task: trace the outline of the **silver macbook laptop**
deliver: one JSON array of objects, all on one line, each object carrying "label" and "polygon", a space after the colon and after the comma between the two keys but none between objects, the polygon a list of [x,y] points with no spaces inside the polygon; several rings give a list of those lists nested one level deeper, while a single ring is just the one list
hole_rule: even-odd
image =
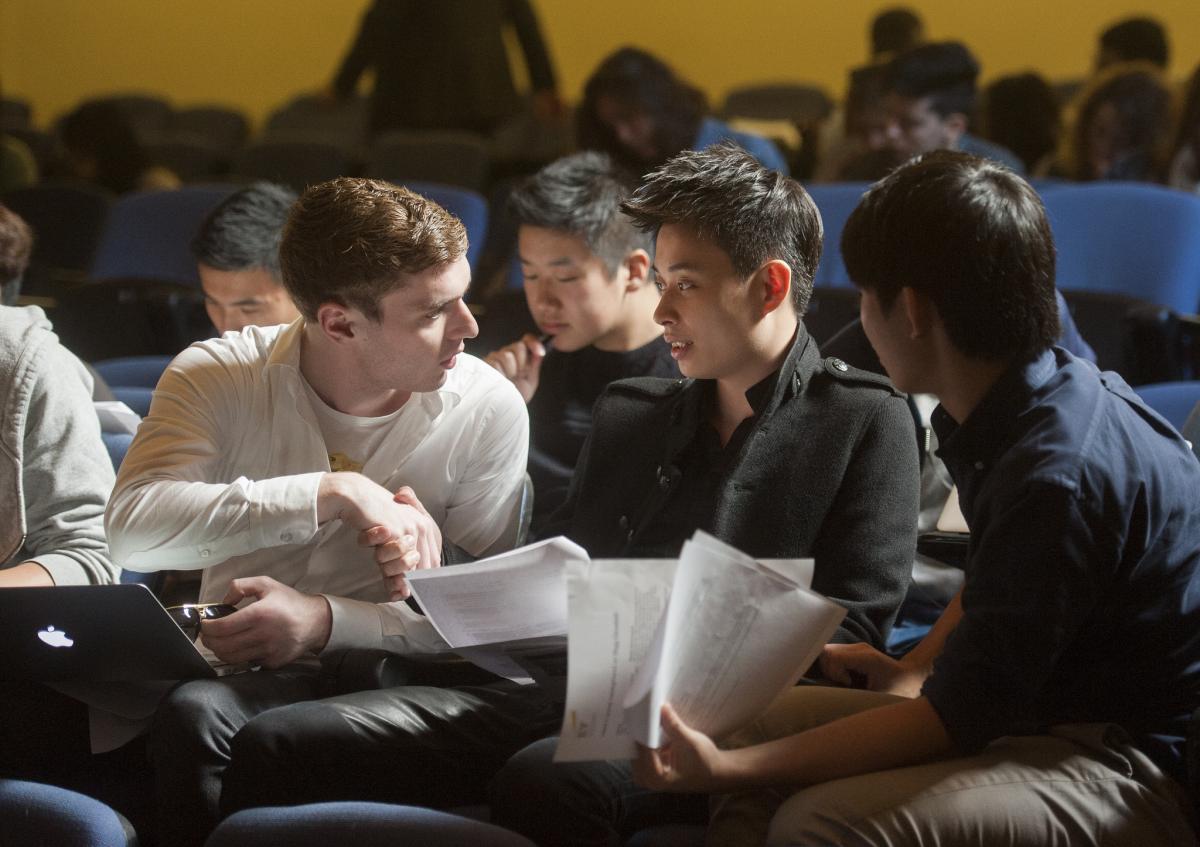
[{"label": "silver macbook laptop", "polygon": [[140,584],[0,589],[0,679],[126,681],[133,680],[167,680],[216,677],[216,671],[148,589]]}]

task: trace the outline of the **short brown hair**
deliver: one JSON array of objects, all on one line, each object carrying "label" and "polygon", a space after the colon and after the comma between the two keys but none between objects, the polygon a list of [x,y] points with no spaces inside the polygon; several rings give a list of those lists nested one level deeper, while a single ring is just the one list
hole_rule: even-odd
[{"label": "short brown hair", "polygon": [[309,187],[296,202],[287,221],[280,246],[280,264],[283,282],[301,314],[314,321],[320,304],[332,302],[359,310],[371,320],[379,321],[379,299],[404,285],[404,274],[414,274],[455,261],[467,252],[467,234],[462,223],[439,205],[404,188],[384,181],[342,177]]}]

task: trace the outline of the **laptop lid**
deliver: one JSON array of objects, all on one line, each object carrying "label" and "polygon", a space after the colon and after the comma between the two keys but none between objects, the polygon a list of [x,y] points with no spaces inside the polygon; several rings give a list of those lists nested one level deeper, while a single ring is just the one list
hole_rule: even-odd
[{"label": "laptop lid", "polygon": [[215,671],[145,585],[136,584],[10,588],[0,590],[0,678],[26,679],[45,681],[78,679],[99,681],[160,680],[216,677]]}]

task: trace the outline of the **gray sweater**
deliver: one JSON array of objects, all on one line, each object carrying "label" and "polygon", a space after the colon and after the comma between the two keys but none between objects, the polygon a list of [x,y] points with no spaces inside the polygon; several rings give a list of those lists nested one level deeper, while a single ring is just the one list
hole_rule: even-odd
[{"label": "gray sweater", "polygon": [[0,504],[0,561],[3,567],[32,560],[46,568],[57,586],[116,582],[120,572],[111,560],[103,529],[104,506],[115,482],[112,466],[100,436],[100,428],[91,397],[90,379],[79,360],[60,345],[41,309],[0,307]]}]

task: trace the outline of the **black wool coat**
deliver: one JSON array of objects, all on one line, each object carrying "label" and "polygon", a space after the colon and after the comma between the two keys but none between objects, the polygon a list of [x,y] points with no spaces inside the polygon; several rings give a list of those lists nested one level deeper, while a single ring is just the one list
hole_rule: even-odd
[{"label": "black wool coat", "polygon": [[[759,417],[719,488],[712,534],[755,558],[815,558],[813,588],[850,610],[833,641],[864,642],[881,649],[909,583],[915,550],[919,492],[919,457],[913,421],[904,398],[886,378],[849,367],[839,359],[824,359],[802,326],[781,370],[774,396]],[[634,378],[613,383],[596,401],[592,431],[576,469],[567,501],[540,535],[565,534],[585,548],[593,558],[637,556],[639,533],[677,491],[681,474],[676,462],[702,424],[704,383],[689,379]]]}]

